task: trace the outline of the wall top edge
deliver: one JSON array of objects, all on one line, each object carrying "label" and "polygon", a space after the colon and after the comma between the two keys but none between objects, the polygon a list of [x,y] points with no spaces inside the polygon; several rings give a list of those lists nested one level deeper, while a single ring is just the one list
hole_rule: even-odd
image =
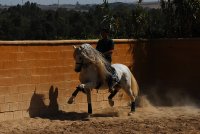
[{"label": "wall top edge", "polygon": [[[73,45],[71,44],[77,45],[87,43],[92,44],[96,44],[98,41],[98,39],[94,39],[92,40],[32,40],[16,41],[0,41],[0,45],[68,45],[66,44]],[[113,39],[115,43],[127,43],[134,42],[137,40],[131,39]]]},{"label": "wall top edge", "polygon": [[[3,45],[37,45],[35,46],[40,45],[78,45],[86,43],[92,44],[96,44],[98,41],[98,39],[93,39],[91,40],[24,40],[8,41],[1,41],[0,39],[0,43],[1,47]],[[167,41],[165,40],[172,41],[185,41],[189,40],[194,41],[200,41],[200,38],[163,38],[159,39],[113,39],[116,44],[130,43],[134,43],[139,41],[143,42],[154,41]]]}]

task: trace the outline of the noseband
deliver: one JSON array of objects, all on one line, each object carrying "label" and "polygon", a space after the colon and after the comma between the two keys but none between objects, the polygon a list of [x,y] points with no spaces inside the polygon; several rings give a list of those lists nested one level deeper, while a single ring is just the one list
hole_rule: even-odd
[{"label": "noseband", "polygon": [[80,63],[77,62],[75,63],[76,65],[75,71],[77,72],[80,72],[82,68],[83,64],[84,63]]},{"label": "noseband", "polygon": [[86,67],[92,63],[88,62],[90,63],[86,63],[80,62],[82,63],[76,62],[75,64],[80,66],[81,69],[83,66]]},{"label": "noseband", "polygon": [[83,65],[83,63],[82,63],[76,63],[74,64]]}]

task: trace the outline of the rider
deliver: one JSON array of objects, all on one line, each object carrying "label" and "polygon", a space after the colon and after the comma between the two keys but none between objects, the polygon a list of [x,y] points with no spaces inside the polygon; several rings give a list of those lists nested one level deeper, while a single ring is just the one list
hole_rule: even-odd
[{"label": "rider", "polygon": [[99,40],[97,44],[96,49],[97,50],[103,54],[106,60],[110,63],[112,62],[112,55],[114,48],[114,43],[112,39],[109,39],[109,30],[105,28],[104,28],[102,29],[101,30],[101,35],[102,39]]},{"label": "rider", "polygon": [[[101,31],[101,35],[102,39],[99,40],[97,44],[96,49],[97,50],[102,53],[105,58],[110,64],[109,64],[110,66],[106,68],[112,68],[111,69],[111,74],[112,75],[108,76],[108,80],[109,92],[113,92],[114,91],[114,87],[119,81],[119,80],[116,73],[115,69],[111,66],[112,59],[112,55],[114,48],[114,43],[112,39],[109,39],[109,30],[106,28],[102,28]],[[110,69],[107,69],[109,70],[110,70]]]}]

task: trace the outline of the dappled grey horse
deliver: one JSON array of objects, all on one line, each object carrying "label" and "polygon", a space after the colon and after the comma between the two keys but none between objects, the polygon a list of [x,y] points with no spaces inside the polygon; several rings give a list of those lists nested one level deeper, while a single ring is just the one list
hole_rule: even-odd
[{"label": "dappled grey horse", "polygon": [[[77,47],[74,46],[74,56],[73,54],[76,63],[75,64],[75,70],[76,72],[80,72],[79,79],[81,83],[76,89],[73,93],[71,97],[69,98],[68,103],[71,104],[73,103],[75,98],[79,91],[82,91],[87,94],[88,110],[88,114],[92,114],[91,94],[91,90],[96,88],[96,89],[100,90],[104,89],[108,89],[108,79],[107,79],[110,72],[108,67],[110,63],[107,62],[100,52],[93,48],[91,45],[87,44],[82,44],[81,46]],[[131,113],[135,111],[135,100],[138,95],[139,88],[137,82],[128,67],[122,64],[113,64],[112,66],[116,71],[117,77],[118,75],[119,80],[118,84],[114,87],[114,91],[109,95],[108,99],[110,106],[114,106],[114,102],[112,99],[121,88],[125,91],[130,98],[131,100]]]}]

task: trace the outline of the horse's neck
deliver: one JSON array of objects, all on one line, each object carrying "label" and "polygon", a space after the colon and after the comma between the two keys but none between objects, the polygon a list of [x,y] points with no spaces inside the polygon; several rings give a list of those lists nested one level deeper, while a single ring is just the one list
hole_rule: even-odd
[{"label": "horse's neck", "polygon": [[80,73],[79,78],[82,84],[83,83],[94,82],[98,85],[95,86],[100,86],[97,84],[101,83],[101,86],[105,87],[103,86],[107,85],[107,79],[102,76],[102,74],[100,74],[99,70],[96,65],[90,64],[82,68],[81,72]]},{"label": "horse's neck", "polygon": [[95,66],[91,64],[87,66],[82,68],[80,74],[79,78],[80,76],[79,80],[80,79],[81,82],[90,81],[96,81],[98,78],[97,70]]},{"label": "horse's neck", "polygon": [[[81,73],[83,73],[86,75],[88,75],[84,73],[86,73],[90,72],[94,73],[98,73],[95,71],[97,70],[95,66],[92,64],[90,64],[86,66],[81,69]],[[89,73],[89,74],[90,74],[91,73]]]}]

